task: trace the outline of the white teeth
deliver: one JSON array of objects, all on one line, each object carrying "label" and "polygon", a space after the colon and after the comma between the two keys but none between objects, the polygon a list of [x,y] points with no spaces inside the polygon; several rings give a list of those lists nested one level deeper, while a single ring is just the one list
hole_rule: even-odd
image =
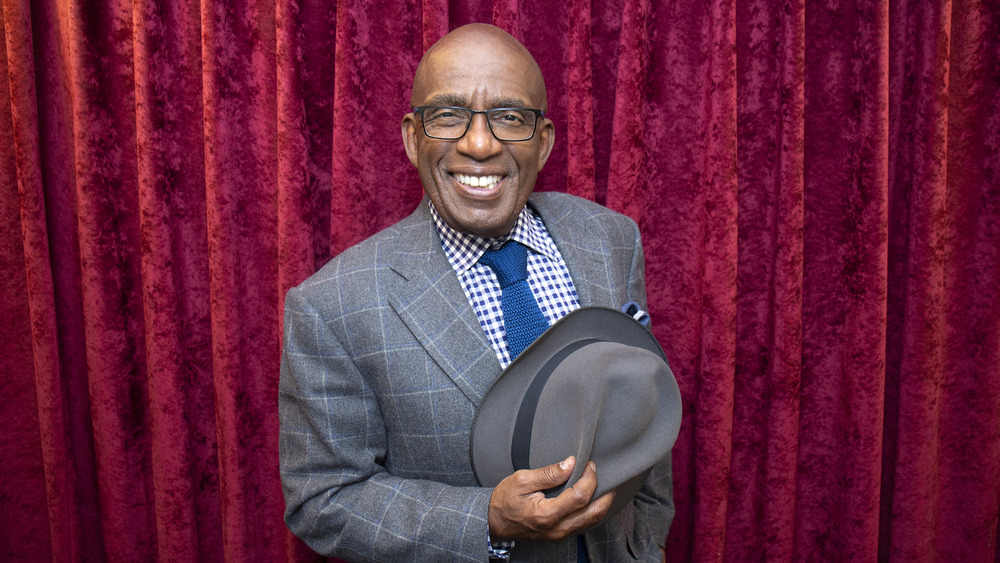
[{"label": "white teeth", "polygon": [[454,174],[455,178],[460,182],[466,185],[474,187],[485,187],[491,189],[501,180],[501,176],[496,175],[484,176],[479,176],[460,174]]}]

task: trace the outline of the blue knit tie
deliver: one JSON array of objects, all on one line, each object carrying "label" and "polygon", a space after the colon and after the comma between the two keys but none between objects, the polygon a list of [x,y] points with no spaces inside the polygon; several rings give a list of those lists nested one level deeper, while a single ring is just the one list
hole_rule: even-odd
[{"label": "blue knit tie", "polygon": [[502,290],[501,305],[508,349],[511,361],[515,358],[540,335],[548,328],[549,324],[542,312],[527,282],[527,248],[517,241],[509,240],[497,250],[487,250],[479,261],[488,266],[495,272]]}]

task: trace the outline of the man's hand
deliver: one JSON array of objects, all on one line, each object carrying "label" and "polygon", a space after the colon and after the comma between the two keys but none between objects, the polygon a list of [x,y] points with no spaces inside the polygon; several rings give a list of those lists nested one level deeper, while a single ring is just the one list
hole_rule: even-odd
[{"label": "man's hand", "polygon": [[593,462],[589,462],[580,478],[575,484],[552,499],[547,499],[542,491],[561,485],[567,481],[571,475],[576,462],[575,457],[571,456],[562,462],[533,470],[520,470],[500,482],[493,490],[488,512],[489,532],[492,540],[536,540],[559,541],[582,532],[598,523],[606,514],[614,497],[613,490],[590,502],[597,485],[596,468]]}]

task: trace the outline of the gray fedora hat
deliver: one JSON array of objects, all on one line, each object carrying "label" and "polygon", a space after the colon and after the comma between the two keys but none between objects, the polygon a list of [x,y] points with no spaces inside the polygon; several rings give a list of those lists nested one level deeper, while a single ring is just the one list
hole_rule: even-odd
[{"label": "gray fedora hat", "polygon": [[629,502],[655,464],[665,457],[674,445],[681,421],[681,401],[678,387],[661,347],[647,328],[625,313],[610,308],[584,307],[569,313],[552,326],[510,363],[486,394],[474,417],[470,448],[474,473],[481,486],[493,487],[518,469],[535,469],[575,456],[578,462],[567,484],[546,492],[551,498],[580,479],[588,459],[596,462],[598,483],[594,498],[616,488],[616,496],[606,519]]}]

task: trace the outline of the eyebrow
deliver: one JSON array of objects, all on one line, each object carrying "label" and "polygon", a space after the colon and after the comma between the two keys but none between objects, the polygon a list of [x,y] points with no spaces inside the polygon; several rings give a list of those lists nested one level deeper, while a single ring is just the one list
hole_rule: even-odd
[{"label": "eyebrow", "polygon": [[[423,105],[434,106],[468,107],[468,99],[458,95],[452,94],[440,94],[431,98]],[[497,98],[489,101],[488,108],[515,107],[528,107],[527,103],[523,100],[519,98]]]}]

